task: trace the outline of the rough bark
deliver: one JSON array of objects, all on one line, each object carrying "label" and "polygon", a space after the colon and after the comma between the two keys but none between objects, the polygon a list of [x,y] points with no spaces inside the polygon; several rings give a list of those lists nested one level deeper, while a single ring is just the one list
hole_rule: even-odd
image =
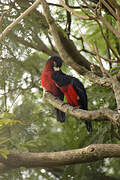
[{"label": "rough bark", "polygon": [[103,160],[105,158],[120,157],[120,144],[92,144],[94,145],[90,145],[87,147],[80,149],[71,150],[67,151],[55,152],[39,153],[21,152],[11,153],[9,154],[7,159],[4,159],[4,158],[0,156],[0,172],[2,172],[8,169],[18,168],[23,167],[29,168],[42,167],[50,167],[66,165],[82,163],[94,162],[99,160]]},{"label": "rough bark", "polygon": [[101,109],[92,111],[88,111],[84,110],[71,106],[67,103],[65,103],[54,96],[50,93],[49,92],[45,92],[44,97],[47,101],[55,107],[66,113],[69,113],[70,114],[78,119],[82,120],[86,121],[84,120],[89,120],[94,121],[92,120],[99,121],[104,121],[109,120],[113,125],[118,126],[120,125],[120,114],[119,114],[115,111],[113,111],[109,109],[105,108],[106,109]]}]

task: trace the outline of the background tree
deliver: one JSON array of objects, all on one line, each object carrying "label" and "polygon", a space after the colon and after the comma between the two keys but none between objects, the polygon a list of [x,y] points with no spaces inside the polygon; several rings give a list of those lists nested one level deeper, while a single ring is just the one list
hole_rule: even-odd
[{"label": "background tree", "polygon": [[[24,1],[14,0],[6,1],[0,0],[0,22],[1,26],[0,45],[1,50],[0,67],[0,105],[1,109],[0,122],[0,163],[1,179],[57,179],[108,179],[119,179],[120,175],[119,165],[120,149],[119,143],[120,137],[119,127],[120,123],[120,69],[119,65],[120,61],[120,21],[119,8],[120,10],[119,0],[83,0],[79,1],[75,0],[58,1],[32,0]],[[89,107],[89,111],[74,109],[70,106],[63,103],[48,93],[45,94],[46,102],[42,97],[42,89],[40,85],[40,75],[44,65],[48,57],[53,55],[60,55],[64,61],[63,70],[66,73],[77,77],[84,83],[87,89]],[[63,124],[57,123],[53,105],[67,113],[67,122]],[[83,121],[87,119],[91,120],[93,124],[93,132],[92,136],[87,134]]]}]

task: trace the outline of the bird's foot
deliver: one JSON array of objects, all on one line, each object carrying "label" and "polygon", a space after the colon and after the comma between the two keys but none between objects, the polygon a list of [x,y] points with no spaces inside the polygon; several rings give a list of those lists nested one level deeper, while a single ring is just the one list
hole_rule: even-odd
[{"label": "bird's foot", "polygon": [[73,110],[80,109],[80,107],[79,106],[75,106],[74,105]]},{"label": "bird's foot", "polygon": [[67,105],[71,105],[69,103],[65,102],[63,102],[61,106]]}]

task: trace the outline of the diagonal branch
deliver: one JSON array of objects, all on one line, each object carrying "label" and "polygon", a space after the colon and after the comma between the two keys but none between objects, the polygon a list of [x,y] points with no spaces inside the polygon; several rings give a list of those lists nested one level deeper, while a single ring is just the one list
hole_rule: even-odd
[{"label": "diagonal branch", "polygon": [[62,111],[66,113],[68,113],[73,116],[77,118],[78,119],[82,120],[86,121],[84,120],[89,120],[94,121],[92,120],[99,121],[106,121],[106,120],[110,121],[113,125],[118,126],[119,126],[120,122],[120,114],[119,114],[115,111],[105,108],[106,109],[101,109],[92,111],[88,111],[77,108],[75,108],[66,103],[65,103],[54,96],[50,93],[49,92],[45,92],[44,97],[48,102],[56,108],[61,110]]},{"label": "diagonal branch", "polygon": [[108,75],[110,77],[112,84],[112,85],[114,92],[117,104],[118,113],[120,113],[120,83],[116,76],[111,76],[111,75],[104,67],[101,61],[98,50],[97,45],[95,40],[95,48],[97,56],[97,59],[100,66],[101,70],[103,73],[104,74]]},{"label": "diagonal branch", "polygon": [[106,71],[105,70],[101,61],[100,55],[99,54],[97,44],[95,40],[94,45],[96,54],[98,63],[99,63],[101,70],[103,74],[104,75]]},{"label": "diagonal branch", "polygon": [[101,17],[103,16],[98,15],[98,19],[112,32],[113,32],[114,35],[119,39],[120,39],[120,32],[119,32],[114,28],[113,27],[107,20],[104,19],[106,18]]},{"label": "diagonal branch", "polygon": [[[111,32],[113,32],[114,35],[119,39],[120,39],[120,34],[108,21],[99,14],[97,13],[96,12],[85,0],[81,0],[86,4],[86,7],[87,5],[90,10],[91,8],[91,10],[95,16],[95,18],[100,20]],[[112,0],[112,1],[113,1],[114,0]]]},{"label": "diagonal branch", "polygon": [[34,10],[32,9],[34,9],[40,4],[40,0],[37,0],[24,12],[13,22],[8,26],[6,28],[0,35],[0,42],[9,32],[9,30],[10,32],[12,28],[17,24],[26,16],[30,13],[32,13],[30,12]]},{"label": "diagonal branch", "polygon": [[36,50],[41,51],[51,56],[54,55],[58,54],[54,51],[48,48],[43,41],[39,38],[39,44],[31,42],[28,42],[30,41],[23,39],[25,38],[19,37],[18,36],[14,34],[14,37],[16,41],[24,45],[25,46],[30,47]]},{"label": "diagonal branch", "polygon": [[90,20],[95,18],[93,17],[94,18],[85,16],[80,15],[73,10],[68,6],[65,4],[63,0],[59,0],[60,5],[62,5],[67,11],[71,13],[75,16],[83,20]]},{"label": "diagonal branch", "polygon": [[115,12],[111,6],[110,7],[110,3],[109,5],[105,0],[101,0],[101,1],[108,10],[115,18],[116,20],[117,18],[117,16]]},{"label": "diagonal branch", "polygon": [[97,19],[96,23],[97,21],[99,28],[101,32],[101,34],[103,37],[106,43],[108,49],[109,47],[110,49],[114,55],[116,58],[117,56],[117,58],[119,62],[119,58],[117,54],[113,48],[111,46],[108,39],[107,38],[104,34],[103,30],[99,21]]},{"label": "diagonal branch", "polygon": [[104,76],[105,74],[109,76],[108,77],[112,78],[111,77],[111,76],[108,72],[104,67],[101,60],[97,46],[96,40],[94,43],[97,59],[97,60],[100,66],[101,70]]}]

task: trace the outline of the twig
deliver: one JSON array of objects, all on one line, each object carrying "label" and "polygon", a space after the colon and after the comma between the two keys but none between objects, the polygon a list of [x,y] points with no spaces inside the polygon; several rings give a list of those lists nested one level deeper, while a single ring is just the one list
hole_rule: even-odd
[{"label": "twig", "polygon": [[104,23],[106,27],[112,32],[113,32],[114,35],[119,39],[120,39],[120,33],[115,29],[113,27],[110,23],[107,23],[109,22],[102,17],[103,16],[98,15],[99,20],[102,22],[103,22],[103,25]]},{"label": "twig", "polygon": [[79,18],[83,20],[90,20],[94,18],[90,17],[80,15],[73,10],[68,7],[64,2],[63,0],[59,0],[60,5],[62,5],[66,10],[74,15]]},{"label": "twig", "polygon": [[107,47],[109,47],[116,58],[119,59],[119,58],[116,53],[115,51],[111,46],[108,40],[104,34],[103,30],[99,21],[97,19],[96,22],[97,22],[102,35],[106,43]]},{"label": "twig", "polygon": [[115,18],[116,19],[117,19],[117,15],[116,14],[112,8],[110,6],[105,0],[101,0],[101,1],[104,5]]},{"label": "twig", "polygon": [[109,76],[110,78],[111,76],[108,72],[104,67],[101,61],[101,60],[98,50],[97,46],[96,41],[94,41],[94,45],[96,54],[97,56],[97,60],[100,66],[101,72],[102,70],[103,76],[105,74]]},{"label": "twig", "polygon": [[97,17],[104,25],[105,23],[105,25],[109,30],[113,32],[114,35],[115,33],[115,35],[119,40],[120,38],[120,33],[115,29],[113,27],[110,23],[107,23],[109,22],[105,19],[99,14],[97,14],[95,10],[84,0],[81,0],[88,6],[89,10],[90,8],[91,10],[95,16],[94,19],[96,18],[97,21]]},{"label": "twig", "polygon": [[8,4],[1,3],[4,5],[5,5],[9,6],[8,10],[5,10],[0,17],[0,26],[2,24],[2,20],[5,15],[9,12],[10,12],[13,7],[15,4],[16,0],[13,1],[15,2]]},{"label": "twig", "polygon": [[4,11],[0,17],[0,26],[2,23],[3,17],[9,12],[9,8],[8,10]]},{"label": "twig", "polygon": [[[52,6],[63,7],[62,5],[53,3],[48,3],[48,5]],[[69,4],[69,8],[74,9],[81,9],[81,7],[79,6],[70,6]],[[87,8],[88,10],[88,7],[83,5],[80,5],[84,8]]]},{"label": "twig", "polygon": [[39,5],[40,1],[41,0],[37,0],[24,12],[13,22],[8,26],[7,27],[1,34],[0,37],[0,42],[9,32],[9,30],[10,32],[12,28],[16,25],[26,16],[32,11],[34,10],[32,9],[34,9]]},{"label": "twig", "polygon": [[[87,16],[91,19],[94,19],[94,17],[89,15],[85,10],[84,11],[83,4],[82,6],[78,0],[77,1],[81,9],[86,15]],[[88,9],[90,9],[90,8],[86,2],[86,4]],[[91,7],[93,11],[95,8],[95,7]]]}]

